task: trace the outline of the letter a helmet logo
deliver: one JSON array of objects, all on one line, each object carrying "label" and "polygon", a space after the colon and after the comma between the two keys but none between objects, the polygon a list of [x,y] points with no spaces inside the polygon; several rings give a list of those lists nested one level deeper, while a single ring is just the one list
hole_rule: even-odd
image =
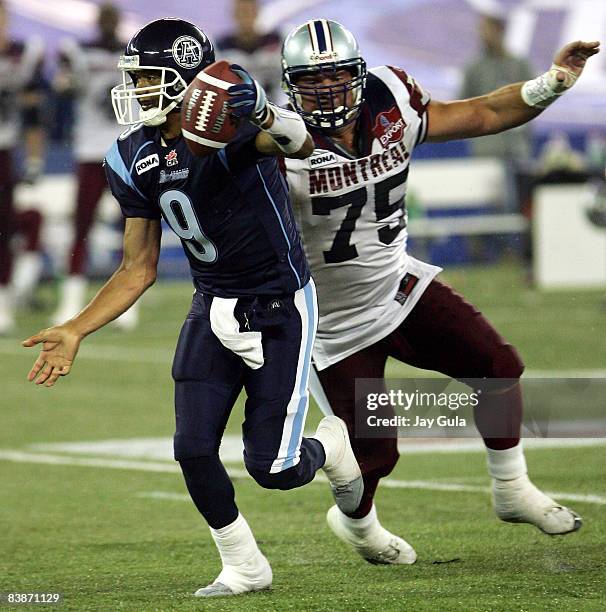
[{"label": "letter a helmet logo", "polygon": [[191,69],[195,68],[201,63],[202,57],[202,48],[199,42],[192,37],[187,35],[177,38],[174,42],[172,48],[172,53],[176,63],[181,67],[187,69]]}]

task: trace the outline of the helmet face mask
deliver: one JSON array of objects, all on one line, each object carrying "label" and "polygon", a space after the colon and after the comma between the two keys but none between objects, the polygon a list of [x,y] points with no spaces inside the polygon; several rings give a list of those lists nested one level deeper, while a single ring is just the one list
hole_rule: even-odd
[{"label": "helmet face mask", "polygon": [[[320,129],[337,130],[356,120],[360,113],[363,102],[367,75],[366,63],[360,55],[359,48],[352,34],[337,22],[325,20],[314,20],[295,28],[287,37],[282,48],[283,86],[289,97],[291,104],[309,126]],[[350,78],[344,77],[349,72]]]},{"label": "helmet face mask", "polygon": [[[201,30],[191,23],[178,19],[159,19],[142,28],[128,43],[125,54],[120,58],[118,68],[122,73],[122,83],[114,87],[111,92],[112,103],[118,124],[128,126],[143,124],[149,126],[158,126],[166,121],[166,117],[170,112],[177,110],[189,84],[200,70],[214,62],[214,49],[212,43]],[[143,75],[157,75],[157,79],[144,79],[153,82],[142,85],[138,84]]]},{"label": "helmet face mask", "polygon": [[[178,72],[172,69],[166,68],[159,69],[154,66],[143,66],[136,70],[122,68],[123,56],[118,66],[122,71],[123,82],[112,89],[112,102],[117,121],[121,125],[134,125],[141,123],[151,126],[160,125],[166,121],[166,115],[176,108],[184,96],[187,84]],[[152,72],[157,72],[159,76],[159,83],[155,85],[137,86],[137,72]],[[152,103],[148,108],[147,101]]]},{"label": "helmet face mask", "polygon": [[[293,66],[284,70],[284,79],[291,103],[296,111],[312,127],[328,129],[337,129],[350,123],[358,117],[364,100],[363,93],[366,80],[366,65],[363,59],[359,58],[315,67],[305,66]],[[345,68],[351,77],[345,80],[338,76]],[[321,77],[328,77],[332,84],[313,83],[314,80],[326,80]],[[312,77],[309,82],[305,82],[305,77]]]}]

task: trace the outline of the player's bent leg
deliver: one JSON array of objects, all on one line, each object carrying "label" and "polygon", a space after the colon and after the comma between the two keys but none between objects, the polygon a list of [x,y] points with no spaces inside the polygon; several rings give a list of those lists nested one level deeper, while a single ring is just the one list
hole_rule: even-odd
[{"label": "player's bent leg", "polygon": [[272,471],[272,464],[266,464],[265,467],[260,467],[260,463],[255,461],[255,457],[247,454],[245,458],[245,464],[248,472],[261,487],[268,489],[288,490],[303,486],[313,480],[317,471],[325,462],[325,453],[322,444],[313,438],[303,438],[299,448],[299,457],[292,460],[297,464],[285,469]]},{"label": "player's bent leg", "polygon": [[528,478],[520,437],[522,414],[522,398],[519,380],[525,367],[515,348],[506,342],[483,315],[472,305],[446,285],[434,279],[409,316],[395,333],[390,336],[392,356],[414,366],[438,371],[458,379],[488,379],[489,386],[481,396],[480,402],[474,410],[476,425],[487,447],[489,472],[492,478],[493,499],[497,516],[506,522],[529,522],[548,534],[562,534],[577,530],[581,524],[580,517],[539,491]]},{"label": "player's bent leg", "polygon": [[175,386],[176,429],[174,439],[174,454],[181,467],[188,490],[195,505],[208,524],[222,561],[223,567],[218,577],[209,585],[197,591],[196,595],[202,597],[233,595],[265,588],[271,586],[271,570],[267,561],[259,550],[251,531],[235,504],[234,488],[218,455],[219,445],[232,407],[242,387],[242,362],[238,357],[223,347],[212,331],[209,319],[209,310],[212,299],[197,292],[194,296],[189,314],[181,330],[172,369]]},{"label": "player's bent leg", "polygon": [[413,564],[417,557],[415,550],[403,539],[385,529],[380,523],[377,516],[376,509],[373,505],[369,513],[361,519],[353,519],[345,514],[335,505],[328,510],[327,517],[327,523],[336,536],[351,547],[369,563],[385,565],[402,564]]},{"label": "player's bent leg", "polygon": [[308,385],[312,350],[317,322],[317,306],[314,283],[310,282],[291,296],[283,296],[279,299],[258,299],[242,306],[249,330],[262,333],[264,360],[262,368],[248,370],[244,378],[247,397],[244,422],[245,462],[248,470],[261,485],[272,488],[293,488],[308,483],[318,469],[323,468],[330,482],[338,504],[347,511],[355,509],[360,500],[363,487],[360,471],[350,446],[345,424],[335,416],[324,418],[311,440],[302,437],[309,401]]}]

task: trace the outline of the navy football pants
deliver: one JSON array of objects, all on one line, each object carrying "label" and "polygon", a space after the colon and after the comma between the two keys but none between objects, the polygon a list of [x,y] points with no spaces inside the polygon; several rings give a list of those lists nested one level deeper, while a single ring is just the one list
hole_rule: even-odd
[{"label": "navy football pants", "polygon": [[240,325],[240,331],[261,331],[264,360],[262,367],[253,369],[246,365],[241,357],[225,347],[211,329],[210,310],[214,298],[198,291],[194,295],[191,309],[181,330],[173,365],[173,376],[175,383],[176,430],[174,441],[175,458],[180,462],[191,492],[191,481],[204,462],[188,471],[192,459],[216,456],[230,412],[241,390],[246,390],[245,419],[243,424],[244,458],[247,469],[259,484],[267,488],[291,489],[310,482],[325,460],[322,446],[316,441],[302,438],[308,403],[308,382],[311,354],[317,323],[317,305],[314,285],[312,281],[292,295],[275,297],[239,298],[234,313]]}]

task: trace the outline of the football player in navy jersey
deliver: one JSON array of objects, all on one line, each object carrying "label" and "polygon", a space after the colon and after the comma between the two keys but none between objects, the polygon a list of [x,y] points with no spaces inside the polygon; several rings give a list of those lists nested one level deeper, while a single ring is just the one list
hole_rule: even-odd
[{"label": "football player in navy jersey", "polygon": [[235,138],[221,152],[202,158],[193,157],[181,136],[179,106],[186,88],[198,72],[214,61],[213,44],[198,27],[178,19],[160,19],[145,26],[131,39],[118,67],[123,71],[123,82],[111,91],[117,122],[133,126],[117,140],[104,159],[108,182],[126,217],[123,260],[117,271],[84,310],[64,324],[41,331],[24,342],[24,347],[44,343],[28,379],[49,387],[71,370],[81,339],[125,312],[155,280],[160,247],[161,217],[180,238],[188,258],[196,290],[190,311],[181,331],[172,370],[175,383],[176,425],[174,452],[195,505],[208,522],[224,568],[213,583],[195,592],[199,597],[232,595],[270,587],[272,571],[235,503],[233,487],[218,456],[220,441],[233,404],[243,387],[247,394],[243,428],[245,464],[250,474],[264,488],[290,489],[310,482],[319,468],[323,468],[332,486],[337,505],[344,511],[354,511],[362,496],[362,480],[343,421],[334,416],[323,420],[313,438],[302,438],[308,402],[307,384],[317,319],[315,290],[294,222],[285,184],[279,171],[276,156],[307,157],[314,146],[300,117],[268,104],[262,89],[243,68],[233,66],[244,82],[229,89],[232,113],[245,120]]},{"label": "football player in navy jersey", "polygon": [[371,563],[410,564],[417,558],[412,546],[380,525],[373,499],[380,479],[390,473],[398,460],[397,438],[354,437],[356,404],[355,385],[356,378],[383,379],[388,356],[408,364],[459,379],[497,379],[497,383],[484,390],[473,414],[487,449],[495,509],[502,521],[531,523],[547,534],[565,534],[579,529],[582,519],[540,491],[529,479],[520,439],[522,401],[519,380],[524,368],[519,355],[476,308],[435,277],[441,270],[407,255],[405,195],[411,156],[415,147],[422,142],[476,137],[505,130],[530,121],[573,85],[590,57],[599,51],[599,42],[573,42],[558,52],[549,71],[535,79],[507,86],[482,97],[445,103],[433,99],[401,68],[383,65],[368,70],[353,34],[337,22],[317,18],[293,29],[283,43],[283,79],[292,107],[304,118],[317,147],[308,159],[284,159],[291,198],[319,297],[319,327],[313,353],[317,377],[312,373],[311,390],[326,414],[332,411],[347,422],[366,486],[361,504],[353,513],[344,513],[335,505],[327,513],[328,524],[335,534]]}]

